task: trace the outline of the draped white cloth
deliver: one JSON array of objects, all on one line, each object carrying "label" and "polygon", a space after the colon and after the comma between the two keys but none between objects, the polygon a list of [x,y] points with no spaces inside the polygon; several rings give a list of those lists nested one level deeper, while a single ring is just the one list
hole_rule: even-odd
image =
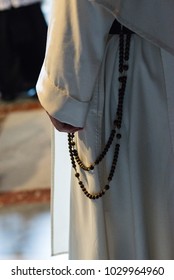
[{"label": "draped white cloth", "polygon": [[174,33],[174,19],[173,15],[174,5],[174,1],[172,0],[137,0],[89,0],[89,1],[100,4],[116,17],[123,24],[143,37],[149,40],[155,44],[162,47],[167,50],[174,55],[174,37],[170,35]]},{"label": "draped white cloth", "polygon": [[[41,103],[48,112],[58,119],[76,126],[85,126],[83,130],[76,135],[77,146],[81,157],[88,164],[94,161],[102,149],[108,138],[117,107],[118,97],[118,38],[116,34],[108,41],[107,34],[115,16],[122,23],[137,33],[132,36],[128,78],[124,107],[121,147],[116,173],[111,184],[111,188],[102,199],[93,201],[86,198],[79,187],[76,178],[72,177],[71,192],[69,250],[68,245],[68,211],[60,208],[60,199],[66,201],[67,209],[69,200],[64,196],[60,198],[64,193],[65,188],[69,189],[65,173],[61,184],[58,178],[67,168],[67,163],[63,164],[63,156],[55,151],[57,146],[60,151],[60,136],[56,133],[53,151],[53,166],[52,217],[53,249],[51,253],[55,254],[68,250],[70,259],[174,259],[174,177],[173,173],[174,163],[174,118],[173,114],[174,94],[173,74],[174,70],[174,43],[171,35],[174,25],[173,19],[174,1],[170,0],[166,1],[120,0],[98,0],[94,1],[82,0],[63,1],[53,0],[52,13],[49,31],[46,56],[37,86],[38,94]],[[113,148],[111,148],[106,158],[94,172],[82,175],[85,186],[90,192],[97,192],[105,184],[112,160]],[[66,240],[60,239],[61,231]]]}]

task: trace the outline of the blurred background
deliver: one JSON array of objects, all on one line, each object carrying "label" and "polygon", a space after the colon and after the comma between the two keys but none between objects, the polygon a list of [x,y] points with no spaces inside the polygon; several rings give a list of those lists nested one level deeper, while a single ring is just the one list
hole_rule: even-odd
[{"label": "blurred background", "polygon": [[[2,58],[0,74],[0,260],[50,259],[51,257],[50,208],[51,160],[51,125],[44,111],[40,105],[36,95],[35,86],[43,59],[45,50],[46,35],[50,12],[51,0],[46,0],[40,1],[28,0],[28,3],[19,7],[9,7],[8,2],[0,0],[0,51]],[[4,2],[8,5],[3,6]]]}]

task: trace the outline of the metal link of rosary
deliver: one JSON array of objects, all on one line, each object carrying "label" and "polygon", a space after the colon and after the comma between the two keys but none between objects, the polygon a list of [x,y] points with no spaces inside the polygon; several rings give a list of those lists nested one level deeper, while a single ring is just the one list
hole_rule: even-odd
[{"label": "metal link of rosary", "polygon": [[[131,33],[124,34],[122,26],[119,36],[119,75],[118,79],[119,83],[118,96],[118,103],[115,120],[113,122],[113,127],[110,133],[109,138],[103,150],[94,162],[94,163],[87,167],[82,161],[79,156],[74,139],[74,133],[68,133],[68,140],[69,152],[71,160],[72,166],[75,172],[75,176],[81,189],[88,199],[97,199],[103,196],[106,192],[106,191],[110,189],[110,183],[112,180],[115,173],[116,168],[118,160],[120,148],[120,141],[122,136],[121,133],[122,122],[123,110],[123,105],[126,87],[127,81],[127,72],[129,68],[128,62],[129,58],[131,38]],[[114,138],[116,138],[116,141],[112,163],[109,174],[107,180],[107,184],[102,188],[100,192],[92,193],[88,192],[84,184],[81,180],[80,175],[77,168],[77,164],[82,169],[87,172],[92,170],[103,160],[107,153],[113,143]]]}]

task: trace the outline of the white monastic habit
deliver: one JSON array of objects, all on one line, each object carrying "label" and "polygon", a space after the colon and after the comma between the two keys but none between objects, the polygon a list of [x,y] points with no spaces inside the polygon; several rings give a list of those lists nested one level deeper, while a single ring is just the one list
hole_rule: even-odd
[{"label": "white monastic habit", "polygon": [[[65,147],[60,147],[61,137],[58,132],[54,138],[53,163],[52,209],[52,225],[53,255],[69,250],[69,259],[122,259],[174,259],[174,109],[174,19],[173,15],[174,7],[174,0],[52,0],[52,12],[48,36],[46,56],[37,85],[39,99],[46,111],[58,120],[84,129],[76,134],[75,139],[80,158],[88,165],[94,161],[107,141],[115,115],[118,101],[118,87],[119,35],[107,36],[111,26],[115,18],[121,23],[137,34],[132,34],[129,63],[128,78],[123,109],[123,119],[121,145],[117,168],[109,189],[103,197],[96,200],[91,200],[86,197],[80,188],[73,172],[70,191],[67,180],[70,173],[70,167],[58,151]],[[99,191],[106,182],[114,151],[113,146],[107,154],[106,158],[91,172],[81,174],[86,189],[92,193]],[[68,215],[69,195],[70,197],[70,218],[69,235],[67,231],[69,220]]]}]

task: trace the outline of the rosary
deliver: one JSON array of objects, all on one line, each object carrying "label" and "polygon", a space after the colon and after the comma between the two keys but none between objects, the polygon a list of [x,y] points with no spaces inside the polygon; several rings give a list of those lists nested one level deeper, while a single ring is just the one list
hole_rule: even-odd
[{"label": "rosary", "polygon": [[[93,163],[89,166],[85,165],[80,158],[78,152],[74,139],[75,136],[74,133],[68,133],[68,142],[69,152],[71,160],[72,166],[75,172],[75,177],[77,178],[79,186],[87,198],[95,200],[103,196],[110,188],[110,183],[112,180],[115,173],[116,168],[118,160],[120,148],[120,141],[122,137],[121,130],[122,124],[123,110],[123,106],[126,87],[127,81],[127,72],[129,68],[128,62],[129,58],[131,38],[131,32],[126,34],[123,31],[122,27],[119,36],[119,64],[118,69],[119,73],[118,82],[119,80],[118,99],[118,104],[116,112],[116,116],[113,122],[113,126],[110,135],[106,144],[103,150]],[[116,138],[116,142],[111,166],[107,180],[107,184],[98,192],[94,193],[89,193],[81,179],[80,174],[77,169],[77,165],[82,169],[87,172],[94,170],[95,166],[99,165],[99,163],[103,160],[110,148],[114,141],[112,141]]]}]

